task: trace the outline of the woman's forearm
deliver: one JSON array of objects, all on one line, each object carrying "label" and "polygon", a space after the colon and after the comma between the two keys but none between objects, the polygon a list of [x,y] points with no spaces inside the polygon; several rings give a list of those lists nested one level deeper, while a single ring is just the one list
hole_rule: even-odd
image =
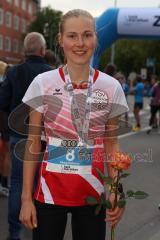
[{"label": "woman's forearm", "polygon": [[119,146],[118,139],[116,136],[115,138],[111,138],[106,140],[105,145],[105,149],[106,157],[107,165],[106,163],[107,167],[108,175],[112,177],[113,178],[117,175],[117,171],[111,167],[110,162],[112,157],[114,157],[114,154],[119,151]]},{"label": "woman's forearm", "polygon": [[[40,154],[41,146],[40,139],[32,138],[28,138],[26,146],[25,154],[24,158],[23,167],[23,180],[22,197],[22,201],[29,200],[33,199],[32,198],[33,187],[35,174],[37,165],[38,158],[39,152]],[[32,145],[31,143],[32,141]]]}]

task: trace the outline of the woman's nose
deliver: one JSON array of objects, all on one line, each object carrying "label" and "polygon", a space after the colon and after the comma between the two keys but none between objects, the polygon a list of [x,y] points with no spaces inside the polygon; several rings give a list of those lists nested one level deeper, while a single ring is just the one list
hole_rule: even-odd
[{"label": "woman's nose", "polygon": [[84,41],[83,36],[78,36],[77,41],[77,45],[79,46],[83,46],[84,45]]}]

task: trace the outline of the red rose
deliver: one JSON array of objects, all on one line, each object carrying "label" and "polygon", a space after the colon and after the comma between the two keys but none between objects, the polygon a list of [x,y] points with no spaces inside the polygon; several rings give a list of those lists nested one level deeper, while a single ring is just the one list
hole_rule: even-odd
[{"label": "red rose", "polygon": [[117,153],[111,155],[110,158],[110,163],[111,167],[112,167],[118,170],[126,170],[130,167],[132,159],[131,158],[129,155],[119,152],[115,152]]}]

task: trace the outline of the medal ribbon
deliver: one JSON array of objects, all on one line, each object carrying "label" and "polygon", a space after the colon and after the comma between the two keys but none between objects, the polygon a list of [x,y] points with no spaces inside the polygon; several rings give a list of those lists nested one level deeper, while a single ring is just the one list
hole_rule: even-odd
[{"label": "medal ribbon", "polygon": [[90,115],[91,109],[91,99],[93,84],[93,69],[90,67],[88,82],[87,91],[86,101],[85,108],[84,119],[83,124],[80,115],[79,107],[78,106],[75,95],[76,95],[74,91],[73,85],[69,74],[67,66],[65,66],[64,69],[64,75],[67,86],[66,88],[69,93],[70,97],[70,100],[72,104],[73,113],[74,121],[76,128],[78,132],[79,138],[79,145],[87,145],[85,139],[87,140],[88,136],[89,128]]}]

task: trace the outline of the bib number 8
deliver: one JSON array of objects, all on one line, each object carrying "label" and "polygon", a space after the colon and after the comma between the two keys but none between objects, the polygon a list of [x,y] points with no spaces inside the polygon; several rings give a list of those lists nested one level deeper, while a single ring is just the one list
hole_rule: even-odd
[{"label": "bib number 8", "polygon": [[75,157],[75,153],[73,149],[68,149],[67,152],[66,157],[67,161],[74,161]]}]

